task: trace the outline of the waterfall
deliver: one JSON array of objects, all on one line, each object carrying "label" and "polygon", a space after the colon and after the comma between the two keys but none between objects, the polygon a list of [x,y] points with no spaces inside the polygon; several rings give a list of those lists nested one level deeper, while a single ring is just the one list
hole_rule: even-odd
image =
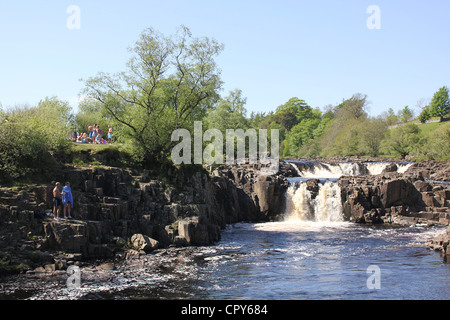
[{"label": "waterfall", "polygon": [[303,221],[326,222],[343,222],[343,212],[341,200],[341,191],[338,183],[331,181],[326,181],[323,183],[318,183],[318,192],[309,189],[306,181],[298,183],[291,183],[291,184],[287,191],[285,221]]},{"label": "waterfall", "polygon": [[[375,162],[371,163],[365,163],[366,166],[370,175],[377,175],[382,173],[384,169],[385,169],[392,163],[380,162]],[[396,163],[397,168],[396,172],[399,173],[405,173],[412,165],[412,163]]]},{"label": "waterfall", "polygon": [[376,162],[372,163],[367,163],[367,168],[370,174],[373,175],[377,175],[382,173],[384,169],[388,166],[388,163]]},{"label": "waterfall", "polygon": [[311,178],[333,178],[337,179],[343,176],[348,176],[363,175],[369,173],[366,167],[359,163],[349,163],[327,164],[318,162],[306,161],[301,161],[297,162],[291,162],[291,164],[297,172],[300,177]]},{"label": "waterfall", "polygon": [[[392,163],[386,162],[369,162],[365,163],[349,162],[345,162],[334,164],[328,164],[315,161],[286,161],[291,164],[298,174],[298,178],[289,178],[290,184],[286,194],[286,210],[284,215],[286,221],[339,222],[344,221],[340,187],[337,181],[340,177],[345,176],[377,175],[382,173]],[[395,168],[398,173],[403,173],[413,164],[409,163],[397,163]],[[309,179],[316,179],[314,182],[308,184]]]},{"label": "waterfall", "polygon": [[[329,164],[312,161],[286,161],[294,167],[300,177],[309,178],[333,178],[338,179],[343,176],[352,176],[375,175],[381,174],[388,166],[392,164],[391,162],[368,162],[364,163],[352,162],[343,162],[335,164]],[[397,168],[396,172],[401,173],[405,173],[408,168],[413,164],[411,163],[395,163]]]}]

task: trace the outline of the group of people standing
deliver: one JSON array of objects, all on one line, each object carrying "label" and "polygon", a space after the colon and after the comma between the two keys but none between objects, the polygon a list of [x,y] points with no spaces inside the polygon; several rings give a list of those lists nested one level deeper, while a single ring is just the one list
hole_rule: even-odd
[{"label": "group of people standing", "polygon": [[[57,181],[53,190],[53,212],[54,220],[59,221],[63,218],[65,219],[72,219],[71,214],[71,208],[73,208],[73,197],[71,189],[69,182],[66,182],[64,187],[61,192],[61,183]],[[63,217],[60,217],[61,211],[63,207]]]},{"label": "group of people standing", "polygon": [[74,142],[82,143],[99,144],[105,144],[112,143],[113,141],[113,129],[111,125],[108,125],[107,139],[108,140],[104,139],[104,133],[97,124],[93,124],[95,125],[89,125],[88,128],[88,133],[82,133],[80,134],[76,133],[76,137]]}]

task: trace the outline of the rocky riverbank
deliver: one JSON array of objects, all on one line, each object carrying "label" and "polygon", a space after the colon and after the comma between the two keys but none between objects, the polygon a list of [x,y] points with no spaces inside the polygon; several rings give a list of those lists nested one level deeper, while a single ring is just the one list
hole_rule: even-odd
[{"label": "rocky riverbank", "polygon": [[[257,166],[222,166],[192,171],[169,169],[162,178],[158,172],[147,170],[141,171],[109,167],[94,167],[86,168],[69,166],[53,169],[51,173],[55,180],[63,182],[70,180],[74,197],[73,220],[55,221],[44,214],[52,205],[52,183],[0,189],[0,273],[58,271],[90,259],[133,258],[151,252],[157,248],[209,245],[220,240],[221,231],[226,225],[244,221],[253,222],[278,220],[284,211],[285,193],[289,185],[286,177],[294,177],[298,174],[290,164],[282,162],[278,173],[273,175],[263,175]],[[449,162],[426,162],[415,164],[401,175],[388,167],[382,174],[373,176],[343,177],[339,179],[345,218],[356,223],[421,224],[448,224],[450,217],[450,186],[442,182],[449,181]],[[332,163],[343,159],[327,159]],[[367,160],[350,159],[357,162]]]},{"label": "rocky riverbank", "polygon": [[427,245],[428,248],[441,253],[447,263],[450,263],[450,250],[449,246],[450,242],[450,226],[447,231],[438,236],[434,239],[430,241]]},{"label": "rocky riverbank", "polygon": [[282,173],[274,176],[261,175],[257,166],[224,167],[207,170],[186,171],[170,168],[162,178],[157,172],[146,170],[140,172],[127,169],[104,167],[91,168],[67,167],[51,170],[56,181],[70,181],[74,198],[73,219],[56,221],[44,213],[52,208],[52,183],[45,185],[29,185],[25,187],[5,188],[0,189],[0,271],[5,272],[20,272],[45,269],[52,270],[65,269],[69,265],[88,259],[108,259],[116,256],[127,257],[138,256],[159,247],[201,245],[208,245],[220,240],[221,230],[228,224],[244,221],[268,221],[279,210],[287,184]]},{"label": "rocky riverbank", "polygon": [[[428,161],[411,163],[405,172],[397,173],[398,165],[406,165],[399,159],[370,159],[349,157],[345,158],[321,159],[301,159],[300,170],[308,170],[310,166],[314,166],[318,163],[333,165],[340,163],[353,163],[360,175],[352,176],[343,176],[337,181],[340,187],[342,203],[345,219],[356,223],[367,224],[384,224],[404,226],[425,225],[429,226],[436,225],[449,225],[450,219],[450,161]],[[442,253],[445,259],[449,262],[448,256],[449,230],[428,244],[429,248]],[[369,175],[367,169],[367,163],[375,164],[378,162],[390,162],[380,174],[374,175]],[[317,179],[308,180],[308,190],[319,190],[318,184],[321,182]]]},{"label": "rocky riverbank", "polygon": [[350,220],[359,223],[382,223],[413,224],[422,223],[431,224],[436,223],[448,225],[450,218],[450,186],[443,182],[430,179],[431,174],[420,166],[414,165],[404,173],[386,172],[375,176],[353,177],[342,177],[339,182],[341,187],[345,216]]}]

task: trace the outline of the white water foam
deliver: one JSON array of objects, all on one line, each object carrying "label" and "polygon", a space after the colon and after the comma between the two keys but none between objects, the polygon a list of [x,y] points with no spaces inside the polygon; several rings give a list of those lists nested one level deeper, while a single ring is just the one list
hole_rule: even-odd
[{"label": "white water foam", "polygon": [[[345,175],[357,175],[356,172],[360,172],[355,164],[350,164],[344,163],[336,165],[325,164],[321,163],[318,163],[313,166],[309,167],[307,170],[301,171],[297,169],[300,177],[311,178],[339,178]],[[294,164],[291,164],[295,167],[298,167]]]},{"label": "white water foam", "polygon": [[253,228],[259,231],[270,232],[296,232],[303,231],[320,232],[327,228],[334,229],[343,229],[352,227],[352,223],[340,221],[342,222],[309,221],[296,219],[287,220],[283,221],[277,222],[262,223],[253,225]]},{"label": "white water foam", "polygon": [[[310,178],[332,178],[337,179],[343,176],[352,176],[375,175],[381,174],[391,163],[389,162],[374,162],[358,163],[344,162],[336,164],[329,164],[318,162],[304,162],[300,169],[295,162],[291,162],[299,177]],[[398,173],[405,173],[412,165],[412,163],[396,163]],[[297,163],[302,164],[302,161]]]},{"label": "white water foam", "polygon": [[286,212],[285,221],[304,221],[327,222],[343,222],[343,212],[341,200],[341,191],[339,185],[336,183],[331,181],[327,181],[324,183],[319,185],[319,190],[315,198],[313,192],[307,189],[307,185],[305,182],[298,184],[292,184],[288,189],[286,197]]},{"label": "white water foam", "polygon": [[[358,163],[346,162],[335,164],[329,164],[317,162],[306,161],[302,162],[290,162],[301,179],[306,179],[291,184],[286,193],[286,203],[285,220],[291,222],[295,221],[330,222],[340,222],[344,221],[340,186],[334,180],[338,179],[343,176],[352,176],[375,175],[381,174],[391,163],[389,162],[376,162]],[[309,179],[320,179],[318,194],[308,190],[306,182]],[[397,163],[397,173],[403,173],[411,167],[412,163]]]}]

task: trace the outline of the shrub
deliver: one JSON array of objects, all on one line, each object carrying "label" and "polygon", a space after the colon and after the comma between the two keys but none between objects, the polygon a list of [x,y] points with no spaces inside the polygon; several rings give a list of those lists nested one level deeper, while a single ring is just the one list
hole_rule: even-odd
[{"label": "shrub", "polygon": [[68,128],[70,113],[68,103],[60,101],[55,98],[47,98],[41,101],[37,107],[22,106],[16,107],[5,112],[0,110],[0,182],[9,182],[26,176],[34,172],[38,169],[56,164],[51,154],[52,152],[64,150],[67,146]]}]

